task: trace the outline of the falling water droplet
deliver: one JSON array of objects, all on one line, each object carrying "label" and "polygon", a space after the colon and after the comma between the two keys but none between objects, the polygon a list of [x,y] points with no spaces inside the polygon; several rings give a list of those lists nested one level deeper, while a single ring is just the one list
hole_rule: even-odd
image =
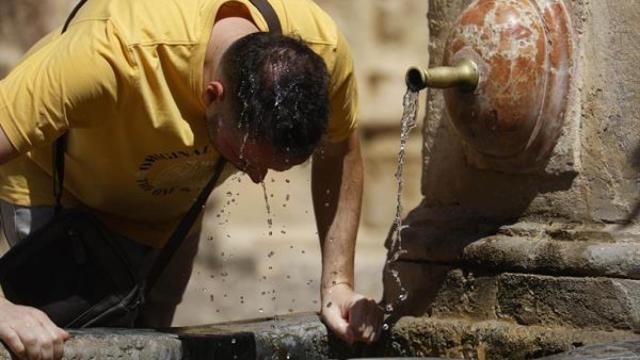
[{"label": "falling water droplet", "polygon": [[270,230],[273,224],[273,223],[271,215],[271,208],[269,203],[267,190],[266,185],[264,181],[262,181],[261,184],[263,191],[264,198],[267,212],[267,223]]}]

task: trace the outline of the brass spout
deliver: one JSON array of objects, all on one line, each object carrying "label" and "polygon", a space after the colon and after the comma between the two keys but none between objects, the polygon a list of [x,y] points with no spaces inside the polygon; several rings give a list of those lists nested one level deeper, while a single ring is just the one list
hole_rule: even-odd
[{"label": "brass spout", "polygon": [[464,59],[455,66],[451,67],[438,67],[427,69],[416,67],[412,67],[407,71],[405,79],[408,88],[413,91],[419,91],[427,87],[443,89],[448,88],[457,87],[464,91],[472,91],[477,87],[479,80],[479,73],[476,63],[468,59]]}]

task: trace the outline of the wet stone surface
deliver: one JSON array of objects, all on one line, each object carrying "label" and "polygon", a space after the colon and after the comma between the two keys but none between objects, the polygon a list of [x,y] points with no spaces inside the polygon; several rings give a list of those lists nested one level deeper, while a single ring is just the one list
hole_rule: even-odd
[{"label": "wet stone surface", "polygon": [[565,353],[543,358],[545,360],[609,360],[618,359],[633,360],[640,359],[640,341],[627,341],[629,342],[624,342],[608,344],[602,344],[584,347]]},{"label": "wet stone surface", "polygon": [[[147,330],[90,329],[79,331],[70,331],[71,337],[65,344],[65,354],[64,359],[72,359],[76,360],[87,359],[127,359],[150,360],[178,360],[184,358],[183,345],[176,335]],[[11,356],[4,348],[0,346],[0,360],[12,360]]]}]

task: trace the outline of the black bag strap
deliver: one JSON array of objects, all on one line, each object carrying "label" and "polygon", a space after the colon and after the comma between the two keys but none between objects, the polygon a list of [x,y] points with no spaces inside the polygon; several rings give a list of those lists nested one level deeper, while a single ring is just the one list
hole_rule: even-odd
[{"label": "black bag strap", "polygon": [[80,0],[79,2],[73,9],[65,22],[64,27],[63,25],[62,33],[64,33],[67,29],[70,24],[70,23],[80,9],[86,2],[88,0]]},{"label": "black bag strap", "polygon": [[[61,201],[63,192],[64,174],[64,163],[65,159],[64,155],[66,148],[66,134],[63,134],[55,141],[52,154],[53,162],[52,170],[53,186],[53,190],[55,201],[55,214],[59,213],[62,208]],[[61,33],[65,33],[69,26],[72,20],[80,9],[86,2],[88,0],[80,0],[76,6],[75,6],[66,20],[62,29]]]},{"label": "black bag strap", "polygon": [[170,261],[175,252],[176,252],[189,232],[205,205],[208,197],[217,183],[226,165],[226,160],[221,156],[216,163],[213,176],[201,192],[195,202],[179,223],[168,241],[156,258],[150,270],[146,279],[146,293],[148,294],[151,290]]},{"label": "black bag strap", "polygon": [[281,24],[277,15],[275,11],[271,5],[267,0],[249,0],[258,10],[262,15],[267,23],[270,32],[281,34],[282,30]]}]

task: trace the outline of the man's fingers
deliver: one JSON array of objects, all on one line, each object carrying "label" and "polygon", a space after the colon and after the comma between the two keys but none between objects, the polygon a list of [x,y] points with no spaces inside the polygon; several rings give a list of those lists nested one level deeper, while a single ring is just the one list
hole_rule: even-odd
[{"label": "man's fingers", "polygon": [[48,317],[44,312],[27,306],[16,305],[1,297],[0,298],[0,338],[14,354],[21,359],[30,360],[57,360],[63,357],[63,342],[70,336],[67,332],[57,327]]},{"label": "man's fingers", "polygon": [[33,360],[38,360],[42,359],[42,350],[39,339],[39,330],[37,326],[31,321],[26,321],[18,327],[14,327],[15,332],[16,332],[26,349],[26,359]]},{"label": "man's fingers", "polygon": [[335,318],[327,322],[332,331],[342,339],[349,343],[353,343],[353,334],[349,328],[349,324],[343,319],[341,317]]},{"label": "man's fingers", "polygon": [[34,309],[33,315],[39,322],[43,330],[44,341],[43,346],[43,359],[60,359],[63,355],[64,340],[66,340],[68,336],[67,332],[57,327],[44,312]]},{"label": "man's fingers", "polygon": [[41,353],[41,360],[54,360],[54,345],[53,343],[54,339],[46,328],[41,326],[38,336],[38,341],[40,345]]},{"label": "man's fingers", "polygon": [[25,359],[26,355],[26,349],[20,338],[14,329],[3,324],[0,328],[0,337],[9,348],[12,353],[21,359]]},{"label": "man's fingers", "polygon": [[340,315],[339,311],[333,310],[323,311],[323,316],[326,324],[332,332],[344,341],[350,344],[352,344],[354,340],[354,335],[349,327],[349,323]]},{"label": "man's fingers", "polygon": [[64,342],[63,337],[56,328],[51,328],[47,326],[43,325],[43,329],[48,333],[44,335],[45,337],[43,345],[43,359],[61,359],[63,355],[63,350]]},{"label": "man's fingers", "polygon": [[383,315],[381,311],[373,299],[361,299],[351,309],[349,323],[354,335],[355,341],[362,341],[368,343],[370,343],[378,339],[382,325]]},{"label": "man's fingers", "polygon": [[376,311],[372,305],[376,303],[370,299],[362,299],[355,303],[350,312],[350,327],[354,333],[356,341],[370,342],[370,339],[375,331],[374,315],[372,312]]},{"label": "man's fingers", "polygon": [[366,319],[366,313],[363,308],[362,301],[358,301],[351,309],[349,319],[349,326],[353,333],[355,341],[363,341],[363,336],[366,330],[366,325],[365,321]]}]

